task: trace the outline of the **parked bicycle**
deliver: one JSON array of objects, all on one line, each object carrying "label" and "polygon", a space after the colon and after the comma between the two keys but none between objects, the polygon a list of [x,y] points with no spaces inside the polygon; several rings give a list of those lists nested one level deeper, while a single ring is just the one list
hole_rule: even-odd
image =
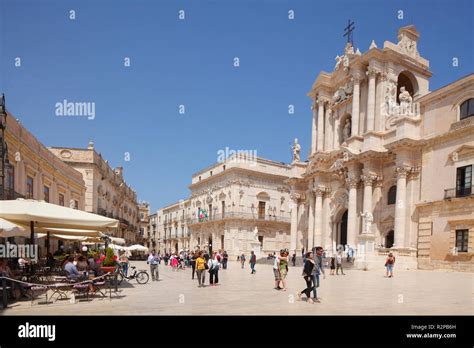
[{"label": "parked bicycle", "polygon": [[147,271],[145,270],[139,270],[137,271],[135,266],[131,266],[129,270],[129,275],[125,275],[122,267],[119,267],[118,282],[118,284],[121,284],[124,278],[128,280],[136,279],[136,281],[140,284],[146,284],[149,280],[149,275]]}]

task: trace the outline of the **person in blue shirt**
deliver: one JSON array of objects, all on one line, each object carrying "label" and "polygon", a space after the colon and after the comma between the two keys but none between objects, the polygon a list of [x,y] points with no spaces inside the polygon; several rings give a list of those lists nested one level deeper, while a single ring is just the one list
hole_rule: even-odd
[{"label": "person in blue shirt", "polygon": [[74,258],[73,256],[69,256],[67,260],[67,262],[64,267],[65,272],[66,271],[68,279],[69,278],[75,280],[77,280],[81,275],[77,269],[76,265],[74,265]]}]

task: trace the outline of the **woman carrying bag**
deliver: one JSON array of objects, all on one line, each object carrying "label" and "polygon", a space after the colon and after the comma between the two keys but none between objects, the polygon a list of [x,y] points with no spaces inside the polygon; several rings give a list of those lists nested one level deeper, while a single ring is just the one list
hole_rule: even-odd
[{"label": "woman carrying bag", "polygon": [[218,282],[218,273],[220,266],[220,264],[216,256],[216,252],[213,252],[211,257],[208,262],[209,271],[210,275],[210,285],[212,286],[216,286]]}]

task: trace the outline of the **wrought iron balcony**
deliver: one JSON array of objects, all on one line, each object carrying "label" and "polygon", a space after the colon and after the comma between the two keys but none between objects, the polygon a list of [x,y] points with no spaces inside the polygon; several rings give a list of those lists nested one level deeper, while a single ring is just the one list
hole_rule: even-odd
[{"label": "wrought iron balcony", "polygon": [[474,190],[472,186],[468,186],[470,187],[460,187],[449,189],[445,189],[445,192],[444,199],[449,199],[453,198],[466,197],[474,195]]},{"label": "wrought iron balcony", "polygon": [[228,212],[224,214],[213,214],[207,218],[199,219],[195,217],[186,219],[189,225],[194,224],[201,223],[205,222],[218,221],[226,219],[239,219],[252,220],[267,221],[282,222],[289,223],[291,219],[287,216],[278,216],[266,215],[264,216],[257,213]]},{"label": "wrought iron balcony", "polygon": [[[0,197],[0,199],[5,200],[14,200],[18,198],[25,198],[25,196],[20,194],[14,190],[6,189],[2,191],[4,192],[3,193]],[[1,184],[0,186],[0,191],[1,189]]]}]

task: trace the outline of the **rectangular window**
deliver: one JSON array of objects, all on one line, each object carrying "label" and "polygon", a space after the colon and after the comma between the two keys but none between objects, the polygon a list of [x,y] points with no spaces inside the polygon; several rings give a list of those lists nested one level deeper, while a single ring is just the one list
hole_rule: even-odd
[{"label": "rectangular window", "polygon": [[44,186],[43,192],[44,194],[44,201],[49,203],[50,199],[49,201],[49,196],[50,190],[48,186]]},{"label": "rectangular window", "polygon": [[222,206],[222,218],[226,217],[225,216],[225,201],[223,201],[221,202]]},{"label": "rectangular window", "polygon": [[458,168],[457,167],[456,189],[456,197],[462,197],[469,196],[472,192],[472,165],[468,165],[470,166],[466,166]]},{"label": "rectangular window", "polygon": [[456,230],[456,247],[458,252],[468,252],[468,236],[469,230],[465,229],[461,230]]},{"label": "rectangular window", "polygon": [[58,199],[59,204],[60,206],[64,206],[65,199],[64,195],[60,193]]},{"label": "rectangular window", "polygon": [[33,178],[32,178],[28,176],[26,182],[26,198],[29,199],[33,199],[34,192],[33,189],[33,185],[34,183]]},{"label": "rectangular window", "polygon": [[261,219],[265,219],[265,202],[261,201],[259,201],[258,210],[258,218]]},{"label": "rectangular window", "polygon": [[209,208],[208,215],[209,220],[213,219],[212,218],[212,204],[209,204]]},{"label": "rectangular window", "polygon": [[6,189],[8,190],[7,195],[7,199],[12,199],[12,200],[16,198],[14,194],[15,189],[14,180],[14,172],[15,168],[11,165],[6,168],[6,174],[7,178],[6,183]]}]

